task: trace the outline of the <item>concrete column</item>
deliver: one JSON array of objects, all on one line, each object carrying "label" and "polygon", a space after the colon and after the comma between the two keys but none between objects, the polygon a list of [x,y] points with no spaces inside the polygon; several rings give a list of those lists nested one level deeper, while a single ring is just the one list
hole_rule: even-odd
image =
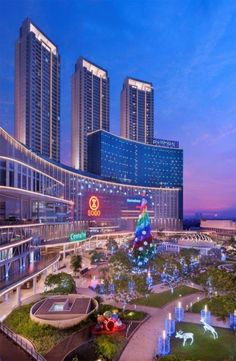
[{"label": "concrete column", "polygon": [[64,243],[63,248],[63,263],[65,266],[66,258],[66,246]]},{"label": "concrete column", "polygon": [[47,268],[44,272],[44,279],[46,279],[48,273],[48,269]]},{"label": "concrete column", "polygon": [[4,302],[8,302],[9,297],[9,293],[6,293],[4,296]]},{"label": "concrete column", "polygon": [[19,286],[18,285],[16,294],[17,300],[17,306],[20,306],[21,304],[21,287]]},{"label": "concrete column", "polygon": [[35,296],[37,289],[37,277],[34,277],[33,280],[33,293]]}]

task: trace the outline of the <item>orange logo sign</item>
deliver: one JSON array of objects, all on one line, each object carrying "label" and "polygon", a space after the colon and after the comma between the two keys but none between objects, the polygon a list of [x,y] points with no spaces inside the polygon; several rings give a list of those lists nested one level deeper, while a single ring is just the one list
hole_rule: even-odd
[{"label": "orange logo sign", "polygon": [[90,209],[88,211],[88,216],[99,217],[101,215],[101,211],[99,209],[99,199],[95,196],[91,196],[89,199],[89,207]]}]

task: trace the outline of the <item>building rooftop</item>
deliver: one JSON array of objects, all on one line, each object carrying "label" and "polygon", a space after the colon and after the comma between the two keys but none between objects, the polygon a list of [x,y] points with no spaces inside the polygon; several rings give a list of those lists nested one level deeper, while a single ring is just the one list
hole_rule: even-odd
[{"label": "building rooftop", "polygon": [[145,81],[138,79],[130,77],[127,77],[124,82],[125,85],[126,83],[131,86],[138,88],[138,89],[143,91],[147,91],[151,92],[153,89],[153,84],[151,82]]},{"label": "building rooftop", "polygon": [[21,33],[23,31],[29,32],[33,32],[38,40],[42,43],[42,45],[46,47],[49,51],[51,51],[56,55],[58,51],[57,47],[49,38],[46,34],[42,31],[28,18],[26,18],[23,22],[21,29]]},{"label": "building rooftop", "polygon": [[108,77],[108,73],[107,70],[96,64],[83,57],[79,57],[75,66],[75,72],[79,66],[80,66],[84,67],[94,75],[101,78],[105,78],[104,79]]}]

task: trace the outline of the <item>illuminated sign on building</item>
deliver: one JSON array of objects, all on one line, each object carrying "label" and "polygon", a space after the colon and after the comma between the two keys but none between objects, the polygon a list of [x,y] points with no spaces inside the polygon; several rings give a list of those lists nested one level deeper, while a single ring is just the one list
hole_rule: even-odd
[{"label": "illuminated sign on building", "polygon": [[160,146],[170,148],[179,148],[179,143],[178,141],[168,140],[163,139],[153,138],[153,145],[158,146]]},{"label": "illuminated sign on building", "polygon": [[127,198],[126,202],[127,200],[127,203],[132,203],[141,204],[141,197],[140,199],[134,198]]},{"label": "illuminated sign on building", "polygon": [[81,241],[86,239],[86,233],[87,232],[83,231],[79,233],[71,233],[69,237],[70,241]]},{"label": "illuminated sign on building", "polygon": [[89,199],[89,203],[88,216],[91,217],[99,217],[101,214],[101,210],[100,212],[99,206],[100,206],[98,197],[93,195]]}]

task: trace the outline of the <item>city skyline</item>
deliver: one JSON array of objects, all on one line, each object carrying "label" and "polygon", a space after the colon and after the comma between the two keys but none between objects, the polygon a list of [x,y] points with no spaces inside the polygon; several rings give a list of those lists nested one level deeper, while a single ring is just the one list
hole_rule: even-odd
[{"label": "city skyline", "polygon": [[[62,60],[62,89],[61,93],[62,103],[62,161],[69,165],[70,161],[66,156],[70,147],[70,94],[69,87],[73,70],[72,64],[81,55],[106,68],[110,74],[111,88],[111,131],[119,135],[119,95],[125,75],[150,80],[155,86],[155,136],[162,138],[178,139],[185,152],[185,212],[206,211],[220,214],[221,210],[232,209],[233,216],[235,207],[234,179],[236,175],[234,167],[235,156],[234,137],[235,130],[234,121],[236,112],[233,97],[233,92],[235,81],[235,44],[233,48],[234,29],[230,25],[235,17],[235,6],[232,2],[220,3],[216,6],[211,2],[197,2],[193,5],[186,1],[184,6],[177,1],[163,9],[160,2],[152,3],[144,8],[145,20],[135,22],[135,14],[141,14],[141,6],[126,5],[122,3],[119,9],[122,13],[126,31],[121,31],[122,26],[113,21],[117,4],[104,2],[83,2],[79,5],[72,2],[79,15],[79,7],[82,12],[79,19],[83,25],[78,26],[83,42],[71,50],[66,49],[68,41],[75,40],[77,34],[72,34],[72,30],[76,23],[76,15],[72,16],[71,9],[71,21],[66,25],[70,30],[65,34],[51,17],[45,18],[42,3],[24,2],[20,10],[17,2],[11,1],[19,11],[14,12],[11,30],[7,25],[6,20],[2,18],[1,25],[2,34],[6,34],[1,41],[1,63],[0,124],[13,134],[13,115],[14,55],[11,60],[10,54],[14,54],[14,45],[20,25],[26,16],[30,17],[35,24],[57,43]],[[161,56],[151,60],[152,46],[147,44],[142,35],[138,44],[133,50],[133,55],[124,52],[131,44],[134,34],[141,30],[148,34],[152,28],[149,23],[151,18],[155,19],[155,29],[160,38],[156,43],[155,52],[162,46]],[[181,29],[181,19],[195,12],[193,22],[201,21],[194,31],[203,33],[202,39],[196,41],[198,34],[190,34],[188,40],[185,35],[181,44],[180,39],[190,24],[187,19]],[[104,18],[89,19],[86,4],[93,6],[94,12],[99,11],[105,6],[112,16],[108,20],[108,12],[103,15],[108,21],[104,26]],[[113,38],[120,31],[120,39],[113,45],[116,55],[121,48],[124,59],[113,57],[109,50],[109,38]],[[175,24],[178,30],[177,34],[168,27],[174,16],[174,9],[180,5]],[[63,9],[68,9],[65,2],[61,2],[56,11],[63,23]],[[87,40],[91,38],[95,31],[98,41],[87,44]],[[105,36],[104,44],[108,47],[106,51],[98,40]],[[112,28],[115,33],[103,32],[105,26]],[[161,15],[165,15],[165,21],[156,24]],[[166,40],[169,38],[177,41],[170,46]],[[5,14],[9,14],[10,9],[3,5]],[[154,8],[159,10],[159,15],[152,15]],[[175,58],[171,59],[170,54],[176,50]],[[135,11],[128,15],[128,6]],[[128,23],[129,16],[133,19],[133,25]],[[204,13],[207,9],[208,18],[204,18]],[[50,13],[50,4],[45,12]],[[223,46],[225,52],[219,53]],[[139,60],[133,61],[138,54]]]}]

